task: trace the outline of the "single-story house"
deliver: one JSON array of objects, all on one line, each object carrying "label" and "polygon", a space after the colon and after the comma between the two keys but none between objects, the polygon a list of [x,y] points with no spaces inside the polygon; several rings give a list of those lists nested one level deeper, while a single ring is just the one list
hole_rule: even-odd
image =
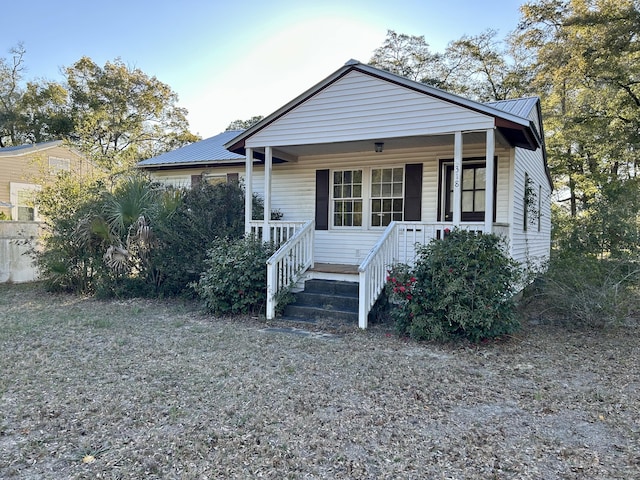
[{"label": "single-story house", "polygon": [[11,219],[17,221],[34,221],[39,219],[37,208],[33,203],[34,192],[41,188],[41,184],[49,176],[61,171],[72,171],[78,173],[85,173],[90,166],[85,157],[60,140],[0,148],[0,211],[6,219]]},{"label": "single-story house", "polygon": [[268,319],[274,316],[277,291],[292,284],[319,275],[356,281],[359,286],[359,326],[366,328],[368,314],[383,287],[389,265],[399,262],[411,262],[415,257],[415,244],[442,237],[446,229],[463,228],[481,233],[492,232],[505,236],[510,255],[521,263],[544,260],[550,253],[550,198],[552,183],[547,165],[540,102],[537,97],[480,103],[350,60],[345,65],[255,125],[236,135],[224,145],[229,151],[245,158],[243,177],[248,199],[255,191],[264,197],[265,211],[276,209],[283,213],[283,221],[252,221],[251,202],[246,202],[246,232],[259,234],[266,240],[288,236],[281,229],[290,229],[290,239],[268,263]]}]

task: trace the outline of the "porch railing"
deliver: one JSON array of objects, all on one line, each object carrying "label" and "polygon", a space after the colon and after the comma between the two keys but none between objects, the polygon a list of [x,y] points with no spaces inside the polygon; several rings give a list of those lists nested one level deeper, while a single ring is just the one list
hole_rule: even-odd
[{"label": "porch railing", "polygon": [[[414,264],[417,256],[418,247],[426,244],[435,238],[444,238],[448,230],[453,230],[453,224],[439,223],[391,222],[381,237],[358,268],[359,276],[359,328],[367,329],[368,315],[385,285],[388,269],[395,264],[399,263]],[[476,223],[461,223],[459,228],[480,233],[484,232],[484,225]]]},{"label": "porch railing", "polygon": [[277,294],[283,289],[295,284],[306,270],[314,266],[314,257],[313,253],[314,247],[315,220],[311,220],[303,224],[302,228],[293,233],[267,261],[267,304],[266,313],[267,319],[273,319],[275,315],[275,309],[277,305]]},{"label": "porch railing", "polygon": [[[269,221],[270,235],[270,239],[277,245],[282,245],[295,234],[297,230],[301,229],[307,222],[303,221]],[[263,234],[264,222],[261,220],[255,220],[250,222],[251,234],[261,239]]]}]

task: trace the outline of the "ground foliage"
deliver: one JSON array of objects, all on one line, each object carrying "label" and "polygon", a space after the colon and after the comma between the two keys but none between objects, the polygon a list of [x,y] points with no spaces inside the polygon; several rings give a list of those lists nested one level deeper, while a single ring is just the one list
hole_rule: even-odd
[{"label": "ground foliage", "polygon": [[407,335],[416,340],[446,340],[454,338],[465,338],[475,342],[514,332],[518,327],[514,297],[522,275],[517,264],[505,253],[500,237],[493,235],[478,235],[474,232],[458,229],[454,229],[446,234],[445,238],[433,240],[428,244],[419,248],[415,267],[398,265],[391,269],[387,278],[386,291],[391,303],[390,313],[400,334]]},{"label": "ground foliage", "polygon": [[638,330],[560,329],[535,315],[517,336],[483,344],[431,345],[402,340],[381,326],[363,333],[354,326],[310,335],[255,318],[223,319],[202,315],[190,304],[139,299],[107,302],[84,297],[48,294],[33,286],[0,285],[0,476],[5,479],[246,478],[315,478],[588,479],[638,478],[640,474],[640,376]]},{"label": "ground foliage", "polygon": [[203,301],[207,310],[213,313],[222,315],[231,314],[264,313],[267,300],[267,286],[266,263],[276,249],[275,245],[270,242],[264,242],[253,236],[249,236],[238,239],[223,237],[216,238],[207,252],[207,257],[204,261],[204,269],[198,282],[193,285],[195,290]]}]

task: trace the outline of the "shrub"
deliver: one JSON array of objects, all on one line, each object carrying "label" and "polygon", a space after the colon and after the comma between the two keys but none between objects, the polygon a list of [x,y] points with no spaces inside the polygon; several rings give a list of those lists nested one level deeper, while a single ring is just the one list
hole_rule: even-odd
[{"label": "shrub", "polygon": [[236,314],[257,313],[263,311],[266,304],[267,295],[266,278],[266,262],[276,249],[272,244],[266,244],[253,237],[248,237],[234,240],[226,238],[219,238],[213,241],[212,246],[207,252],[207,257],[204,262],[206,269],[201,275],[197,284],[193,284],[194,289],[204,301],[206,309],[215,314]]},{"label": "shrub", "polygon": [[640,262],[627,259],[600,259],[570,251],[562,253],[555,253],[549,263],[549,267],[540,284],[540,291],[544,305],[551,311],[560,316],[563,322],[578,325],[600,328],[622,324],[638,312],[640,301]]},{"label": "shrub", "polygon": [[398,332],[419,340],[443,340],[456,337],[462,337],[476,342],[482,339],[494,337],[512,332],[518,328],[514,296],[521,274],[518,264],[508,257],[501,247],[501,239],[494,234],[482,235],[456,229],[451,232],[442,240],[434,240],[419,250],[418,259],[414,268],[403,265],[396,266],[390,270],[386,289],[391,302],[396,305],[391,310]]}]

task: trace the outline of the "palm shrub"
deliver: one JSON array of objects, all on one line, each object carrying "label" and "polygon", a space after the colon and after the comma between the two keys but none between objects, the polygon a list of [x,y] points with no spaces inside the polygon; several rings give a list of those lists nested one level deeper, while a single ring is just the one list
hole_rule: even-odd
[{"label": "palm shrub", "polygon": [[206,269],[201,275],[199,281],[191,285],[204,302],[206,309],[215,314],[235,314],[258,313],[264,310],[267,298],[266,262],[276,249],[272,243],[265,243],[252,236],[237,239],[218,238],[213,241],[204,262]]},{"label": "palm shrub", "polygon": [[392,304],[391,312],[399,332],[418,340],[442,340],[459,337],[476,342],[483,339],[495,337],[515,331],[519,325],[514,297],[521,277],[520,267],[503,250],[500,237],[493,234],[478,235],[469,231],[454,229],[443,240],[434,240],[419,249],[416,265],[412,268],[402,264],[392,268],[387,279],[387,293]]}]

